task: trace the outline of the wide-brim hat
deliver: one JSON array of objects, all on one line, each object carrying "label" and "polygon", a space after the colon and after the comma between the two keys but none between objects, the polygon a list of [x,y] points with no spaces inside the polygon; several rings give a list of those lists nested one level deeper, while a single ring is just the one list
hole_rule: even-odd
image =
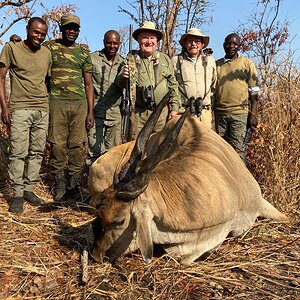
[{"label": "wide-brim hat", "polygon": [[78,25],[80,28],[80,18],[78,16],[69,14],[70,15],[64,15],[61,17],[61,21],[60,22],[61,26],[66,26],[68,24],[74,23]]},{"label": "wide-brim hat", "polygon": [[183,48],[185,45],[185,41],[188,36],[192,36],[201,37],[201,40],[202,38],[204,44],[203,48],[207,47],[209,43],[210,37],[206,35],[203,34],[202,31],[196,28],[190,28],[186,33],[182,35],[179,41],[180,44]]},{"label": "wide-brim hat", "polygon": [[161,31],[157,30],[154,23],[149,21],[145,21],[142,26],[134,31],[132,35],[135,40],[137,41],[138,34],[141,32],[145,31],[149,31],[155,33],[156,36],[158,41],[162,39],[162,35],[163,35]]}]

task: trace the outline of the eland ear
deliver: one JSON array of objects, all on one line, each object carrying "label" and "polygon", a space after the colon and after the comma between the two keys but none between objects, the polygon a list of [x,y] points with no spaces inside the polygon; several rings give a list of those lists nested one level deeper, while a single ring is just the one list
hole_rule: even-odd
[{"label": "eland ear", "polygon": [[146,263],[150,263],[153,256],[153,244],[151,232],[150,227],[150,220],[144,216],[139,216],[137,220],[137,243],[142,255],[143,259]]}]

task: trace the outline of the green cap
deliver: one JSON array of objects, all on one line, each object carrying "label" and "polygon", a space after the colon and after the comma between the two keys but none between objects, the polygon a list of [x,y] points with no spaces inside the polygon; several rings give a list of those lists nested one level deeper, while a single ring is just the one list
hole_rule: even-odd
[{"label": "green cap", "polygon": [[68,24],[73,23],[78,24],[76,25],[80,26],[80,18],[78,16],[74,15],[70,15],[72,14],[68,15],[63,15],[61,18],[61,26],[64,26]]}]

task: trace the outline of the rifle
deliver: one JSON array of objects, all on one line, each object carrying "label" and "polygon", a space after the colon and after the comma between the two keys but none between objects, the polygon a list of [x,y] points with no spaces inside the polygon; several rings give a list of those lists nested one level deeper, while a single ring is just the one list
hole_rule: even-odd
[{"label": "rifle", "polygon": [[247,146],[251,138],[253,133],[253,129],[252,126],[247,126],[247,130],[242,146],[245,147]]},{"label": "rifle", "polygon": [[[122,117],[121,126],[121,135],[122,143],[125,143],[131,140],[132,133],[131,122],[131,115],[132,111],[131,107],[132,107],[130,91],[130,78],[126,79],[125,87],[123,90],[123,95],[121,105],[121,113]],[[132,54],[132,26],[130,23],[129,30],[129,49],[128,60],[129,60]]]}]

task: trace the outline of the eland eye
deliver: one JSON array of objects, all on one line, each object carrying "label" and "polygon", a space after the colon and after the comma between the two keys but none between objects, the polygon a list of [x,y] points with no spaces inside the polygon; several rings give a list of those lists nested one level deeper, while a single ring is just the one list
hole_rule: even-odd
[{"label": "eland eye", "polygon": [[114,224],[118,226],[123,225],[125,221],[124,219],[120,221],[115,221]]}]

